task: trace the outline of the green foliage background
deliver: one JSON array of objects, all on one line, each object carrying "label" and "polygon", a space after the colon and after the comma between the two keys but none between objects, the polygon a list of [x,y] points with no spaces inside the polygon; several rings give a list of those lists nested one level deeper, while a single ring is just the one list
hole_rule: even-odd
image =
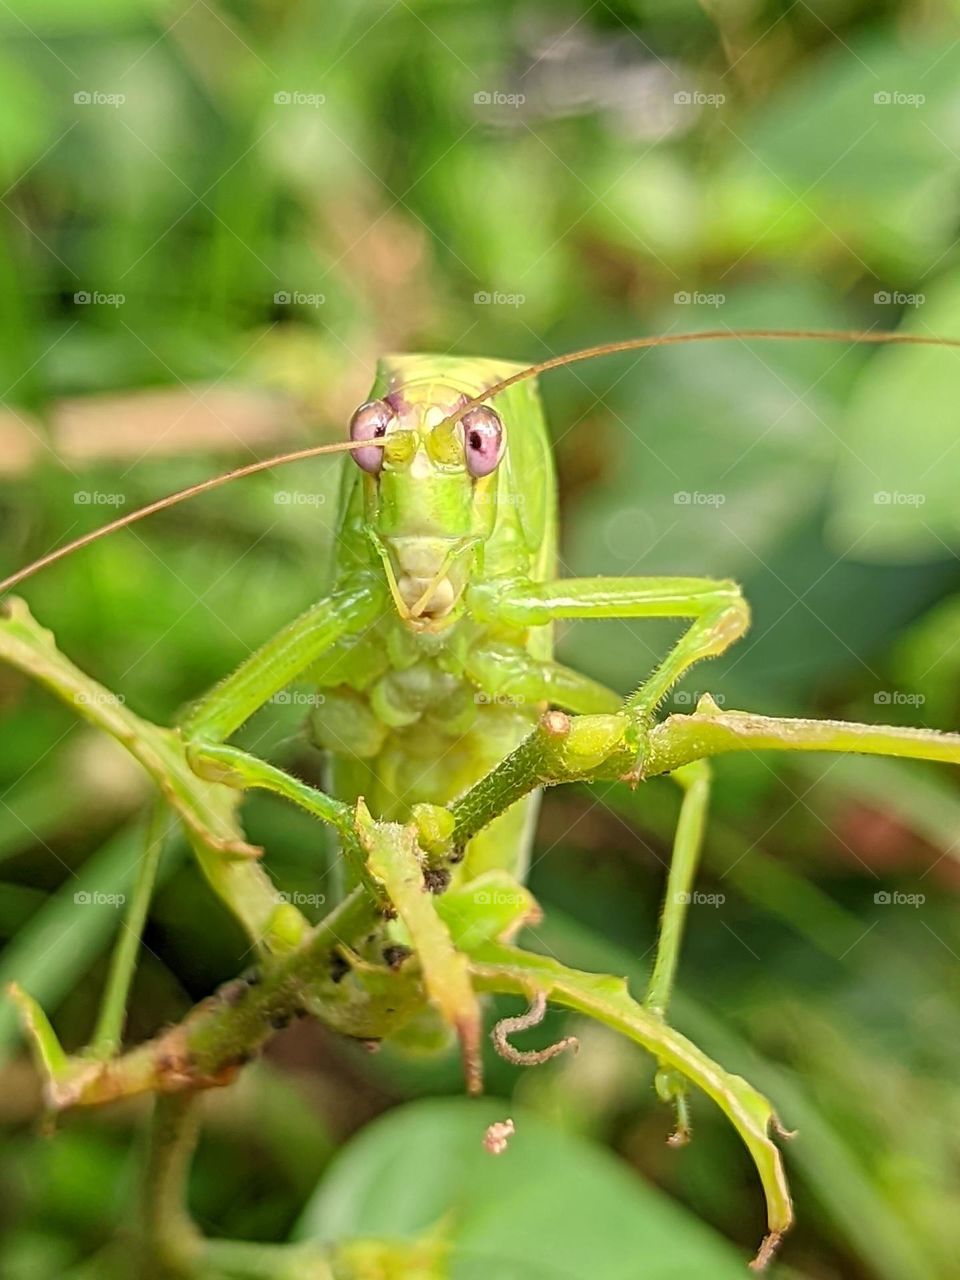
[{"label": "green foliage background", "polygon": [[[954,3],[517,3],[438,0],[10,0],[0,5],[0,567],[4,572],[149,497],[293,442],[340,435],[383,350],[439,350],[527,359],[630,334],[707,327],[865,327],[960,335],[960,28]],[[562,563],[570,573],[716,573],[741,578],[755,609],[754,632],[724,662],[699,668],[673,701],[680,710],[705,688],[731,705],[958,728],[960,651],[957,352],[733,343],[624,357],[560,372],[545,384],[563,483]],[[920,1280],[957,1275],[960,982],[956,779],[945,770],[880,761],[741,759],[721,765],[702,886],[723,904],[693,906],[675,1020],[713,1055],[764,1089],[799,1135],[788,1151],[800,1223],[783,1252],[782,1275]],[[733,1274],[762,1234],[760,1196],[737,1140],[703,1101],[690,1148],[667,1151],[670,1118],[653,1098],[650,1063],[603,1032],[586,1029],[581,1056],[525,1075],[492,1063],[493,1105],[459,1102],[456,1066],[367,1057],[304,1025],[284,1035],[237,1089],[212,1100],[193,1192],[206,1231],[250,1238],[447,1235],[453,1276],[641,1278]],[[23,593],[69,654],[145,714],[164,720],[319,593],[337,468],[325,460],[237,485],[101,544],[34,580]],[[71,1047],[89,1032],[117,909],[74,896],[123,893],[136,857],[142,786],[115,754],[24,681],[0,670],[0,970],[43,999]],[[38,1137],[36,1087],[7,1008],[1,1012],[0,1274],[13,1280],[125,1275],[108,1242],[129,1211],[138,1107],[67,1120],[55,1142]],[[677,801],[668,783],[638,790],[552,795],[546,803],[532,884],[548,915],[535,941],[574,963],[644,976]],[[178,850],[172,852],[151,914],[128,1034],[146,1036],[245,964],[244,942]],[[568,660],[625,690],[648,671],[671,629],[611,622],[571,629],[562,640]],[[289,892],[323,895],[326,854],[310,824],[267,800],[250,801],[248,825]],[[248,744],[308,773],[318,767],[295,736],[303,707],[273,706],[248,729]],[[469,1146],[483,1116],[522,1115],[515,1149],[492,1173]]]}]

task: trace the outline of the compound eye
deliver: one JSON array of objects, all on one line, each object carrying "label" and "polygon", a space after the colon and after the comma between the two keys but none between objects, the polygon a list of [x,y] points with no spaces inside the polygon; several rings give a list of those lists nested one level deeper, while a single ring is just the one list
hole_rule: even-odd
[{"label": "compound eye", "polygon": [[504,432],[501,420],[493,410],[485,406],[478,406],[468,411],[460,420],[463,428],[466,465],[470,474],[477,478],[489,475],[496,467],[502,458],[504,446]]},{"label": "compound eye", "polygon": [[[383,438],[386,433],[389,425],[396,415],[390,405],[380,399],[363,404],[355,411],[350,423],[350,437],[352,441],[360,442]],[[378,475],[382,466],[384,450],[381,446],[370,446],[351,450],[351,455],[357,464],[368,473]]]}]

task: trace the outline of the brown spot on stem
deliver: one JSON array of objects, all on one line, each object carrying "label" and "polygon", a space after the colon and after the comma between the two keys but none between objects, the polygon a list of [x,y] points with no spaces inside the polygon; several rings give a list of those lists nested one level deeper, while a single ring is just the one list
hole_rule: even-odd
[{"label": "brown spot on stem", "polygon": [[442,894],[449,886],[451,878],[450,870],[443,868],[432,868],[428,867],[423,874],[424,885],[431,894]]},{"label": "brown spot on stem", "polygon": [[544,712],[540,722],[542,729],[548,736],[558,738],[564,737],[569,733],[571,725],[570,717],[565,713],[555,709]]},{"label": "brown spot on stem", "polygon": [[403,963],[412,953],[411,947],[401,944],[392,944],[385,947],[382,953],[384,961],[391,970],[395,971],[399,970]]}]

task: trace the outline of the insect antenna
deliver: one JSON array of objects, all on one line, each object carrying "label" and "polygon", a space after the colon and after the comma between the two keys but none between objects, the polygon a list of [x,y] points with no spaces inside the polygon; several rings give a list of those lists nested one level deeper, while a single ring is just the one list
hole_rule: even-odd
[{"label": "insect antenna", "polygon": [[453,425],[467,412],[493,398],[509,387],[552,370],[599,357],[651,348],[706,341],[744,341],[751,340],[844,342],[851,344],[940,346],[960,349],[960,339],[872,330],[776,330],[755,328],[737,329],[720,329],[642,336],[593,346],[543,360],[499,381],[464,403],[446,419],[444,425]]},{"label": "insect antenna", "polygon": [[[0,581],[0,592],[4,592],[24,581],[43,568],[104,537],[167,508],[236,480],[288,463],[309,459],[320,455],[346,452],[357,447],[355,442],[344,441],[311,447],[278,455],[236,468],[167,495],[116,519],[71,541],[39,558]],[[387,440],[364,440],[364,447],[383,447]]]},{"label": "insect antenna", "polygon": [[[599,357],[651,348],[707,341],[746,341],[753,340],[842,342],[852,344],[938,346],[960,349],[960,339],[882,331],[813,329],[809,330],[729,329],[725,328],[673,334],[649,335],[596,345],[538,362],[496,383],[462,404],[441,425],[454,425],[469,410],[488,401],[511,386],[554,369]],[[282,454],[237,468],[168,495],[120,517],[48,553],[0,581],[0,593],[7,591],[30,577],[41,569],[110,534],[188,499],[241,478],[278,466],[327,454],[351,451],[357,447],[355,441],[342,441]],[[388,441],[374,438],[363,442],[364,447],[383,447]]]}]

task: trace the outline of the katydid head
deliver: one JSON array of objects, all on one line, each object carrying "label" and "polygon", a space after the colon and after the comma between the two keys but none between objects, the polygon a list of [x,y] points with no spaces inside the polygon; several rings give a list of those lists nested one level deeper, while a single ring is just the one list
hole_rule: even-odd
[{"label": "katydid head", "polygon": [[496,471],[506,449],[506,434],[500,416],[488,405],[476,406],[453,423],[449,417],[468,402],[468,392],[431,380],[402,385],[360,406],[351,419],[350,438],[359,445],[351,454],[363,474],[363,507],[365,526],[381,559],[398,612],[411,626],[437,628],[453,618],[467,582],[473,549],[492,529]]},{"label": "katydid head", "polygon": [[[497,475],[509,432],[489,403],[518,384],[557,368],[606,355],[705,341],[826,341],[852,344],[937,346],[960,349],[960,339],[899,332],[843,330],[716,329],[630,338],[553,357],[525,367],[498,361],[461,361],[451,357],[433,357],[433,363],[454,370],[483,368],[479,386],[460,376],[418,385],[400,379],[355,414],[353,440],[305,448],[251,463],[169,494],[56,548],[0,581],[0,592],[9,590],[44,568],[103,537],[183,501],[238,479],[293,462],[349,450],[366,475],[364,501],[368,530],[378,545],[400,614],[417,625],[444,624],[463,593],[469,552],[493,530]],[[426,584],[420,598],[409,603],[414,588],[399,592],[396,571]],[[422,363],[425,357],[393,357],[389,363],[400,368],[406,358]]]}]

